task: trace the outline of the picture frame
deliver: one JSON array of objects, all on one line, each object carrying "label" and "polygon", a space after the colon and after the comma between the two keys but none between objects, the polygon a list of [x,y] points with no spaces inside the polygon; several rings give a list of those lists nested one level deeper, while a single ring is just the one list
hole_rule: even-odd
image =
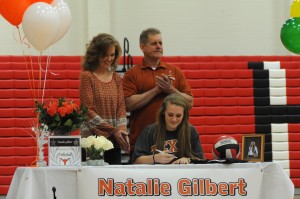
[{"label": "picture frame", "polygon": [[264,153],[265,139],[265,135],[263,134],[248,134],[246,135],[242,135],[242,154],[241,159],[244,160],[251,162],[264,162]]}]

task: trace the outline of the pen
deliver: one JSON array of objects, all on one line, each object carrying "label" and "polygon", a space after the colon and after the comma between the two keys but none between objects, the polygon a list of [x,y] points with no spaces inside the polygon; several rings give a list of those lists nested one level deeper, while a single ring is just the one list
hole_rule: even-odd
[{"label": "pen", "polygon": [[[164,154],[165,152],[158,149],[155,150],[158,152]],[[174,155],[173,154],[174,158],[178,158]]]},{"label": "pen", "polygon": [[155,150],[160,153],[165,153],[165,152],[158,149]]}]

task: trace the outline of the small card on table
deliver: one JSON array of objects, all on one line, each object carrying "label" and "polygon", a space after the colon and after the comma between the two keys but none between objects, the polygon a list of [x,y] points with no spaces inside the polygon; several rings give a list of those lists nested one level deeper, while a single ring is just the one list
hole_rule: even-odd
[{"label": "small card on table", "polygon": [[81,136],[49,136],[48,141],[48,165],[51,166],[81,166],[81,148],[80,144]]}]

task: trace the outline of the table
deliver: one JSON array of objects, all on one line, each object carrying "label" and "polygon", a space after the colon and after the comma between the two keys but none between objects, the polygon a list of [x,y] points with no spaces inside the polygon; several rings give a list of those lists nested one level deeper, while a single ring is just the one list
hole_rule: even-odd
[{"label": "table", "polygon": [[171,165],[126,165],[94,167],[87,166],[77,167],[21,167],[17,168],[8,192],[7,199],[54,199],[54,194],[53,189],[55,186],[55,195],[57,199],[78,199],[117,198],[160,198],[164,197],[175,198],[222,198],[273,199],[293,199],[294,195],[294,186],[290,179],[278,163],[271,162],[267,163],[245,163],[225,164]]}]

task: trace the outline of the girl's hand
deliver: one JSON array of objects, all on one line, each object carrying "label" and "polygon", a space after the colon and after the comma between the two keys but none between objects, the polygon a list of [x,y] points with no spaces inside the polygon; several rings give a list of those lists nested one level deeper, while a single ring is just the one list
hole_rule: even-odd
[{"label": "girl's hand", "polygon": [[191,160],[190,162],[190,158],[185,157],[181,157],[183,158],[178,159],[171,164],[190,164]]},{"label": "girl's hand", "polygon": [[169,163],[176,158],[173,154],[170,154],[166,152],[160,152],[162,153],[155,154],[154,157],[156,163],[164,164],[168,164]]}]

